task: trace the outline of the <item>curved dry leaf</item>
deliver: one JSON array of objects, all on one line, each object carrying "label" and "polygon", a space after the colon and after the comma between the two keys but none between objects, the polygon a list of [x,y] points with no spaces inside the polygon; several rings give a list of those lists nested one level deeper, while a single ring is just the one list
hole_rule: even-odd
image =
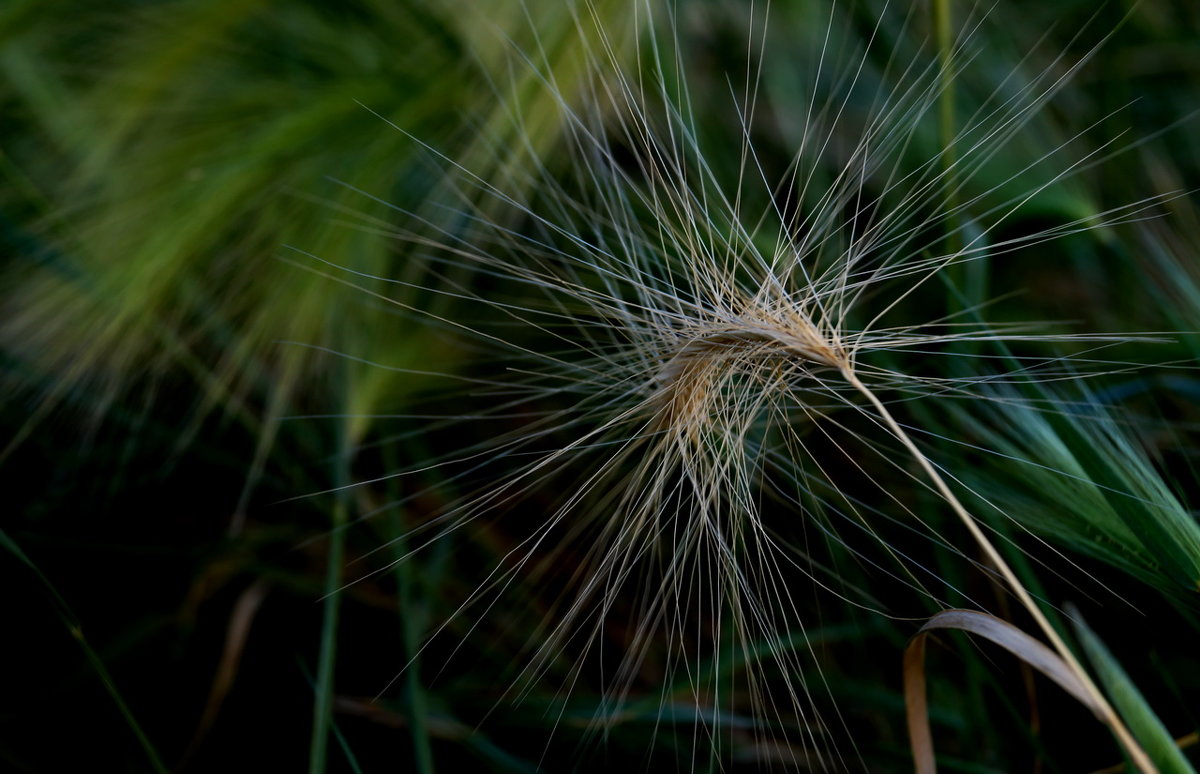
[{"label": "curved dry leaf", "polygon": [[904,655],[904,685],[907,722],[915,769],[920,774],[935,774],[936,770],[932,738],[928,719],[924,665],[925,641],[930,631],[940,629],[955,629],[982,637],[1000,646],[1055,682],[1090,710],[1104,723],[1105,717],[1103,710],[1063,659],[1045,645],[1006,621],[982,612],[952,608],[938,613],[928,620],[909,644]]},{"label": "curved dry leaf", "polygon": [[223,651],[210,690],[203,713],[191,740],[180,761],[175,768],[177,772],[186,768],[216,719],[225,698],[233,686],[249,634],[251,625],[270,588],[267,582],[261,579],[256,581],[240,594],[230,615]]}]

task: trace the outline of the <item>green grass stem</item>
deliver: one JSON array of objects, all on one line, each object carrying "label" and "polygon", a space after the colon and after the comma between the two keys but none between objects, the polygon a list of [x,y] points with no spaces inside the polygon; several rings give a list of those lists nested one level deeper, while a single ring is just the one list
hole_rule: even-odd
[{"label": "green grass stem", "polygon": [[345,552],[346,526],[349,522],[349,496],[346,487],[351,483],[348,421],[340,421],[338,425],[338,452],[334,458],[334,484],[339,488],[333,508],[327,553],[327,566],[324,589],[323,613],[316,679],[314,689],[313,720],[309,769],[310,774],[323,774],[326,770],[329,738],[333,720],[338,622],[341,602],[342,570]]},{"label": "green grass stem", "polygon": [[40,569],[4,530],[0,528],[0,544],[31,571],[53,599],[57,613],[72,637],[82,649],[86,660],[97,676],[141,747],[153,771],[159,774],[167,774],[168,770],[159,756],[157,751],[118,689],[115,682],[103,661],[84,636],[81,625],[66,601]]},{"label": "green grass stem", "polygon": [[1114,704],[1157,768],[1163,774],[1195,774],[1195,769],[1188,761],[1171,735],[1149,705],[1129,676],[1103,642],[1087,625],[1076,610],[1070,610],[1077,635],[1089,660]]},{"label": "green grass stem", "polygon": [[[424,617],[418,615],[419,605],[417,596],[414,592],[415,581],[411,561],[405,561],[408,550],[405,519],[400,509],[393,509],[389,512],[392,552],[395,561],[394,570],[397,586],[398,608],[407,664],[405,680],[410,726],[416,770],[420,774],[434,774],[435,768],[427,721],[428,713],[427,697],[421,679],[418,655],[420,651]],[[387,455],[391,469],[399,468],[393,449]],[[394,479],[388,482],[393,499],[398,499]]]}]

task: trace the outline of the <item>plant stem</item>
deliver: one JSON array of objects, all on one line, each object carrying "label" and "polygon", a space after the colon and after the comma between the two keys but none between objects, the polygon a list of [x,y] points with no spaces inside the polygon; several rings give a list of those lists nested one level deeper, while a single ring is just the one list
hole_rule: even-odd
[{"label": "plant stem", "polygon": [[[934,0],[933,7],[934,24],[938,51],[940,76],[939,107],[939,135],[942,152],[942,168],[947,187],[945,204],[948,211],[953,209],[955,196],[949,186],[949,179],[955,163],[955,93],[952,68],[953,54],[953,47],[950,0]],[[947,241],[951,246],[958,241],[955,237],[954,220],[947,223]]]},{"label": "plant stem", "polygon": [[429,734],[426,721],[428,711],[424,688],[421,683],[419,666],[420,640],[420,623],[417,619],[417,604],[413,590],[413,581],[410,562],[403,561],[408,551],[405,525],[400,513],[392,515],[393,554],[396,559],[395,572],[398,589],[399,610],[401,617],[405,654],[408,660],[406,679],[406,687],[409,709],[409,719],[417,774],[433,774],[435,770]]},{"label": "plant stem", "polygon": [[[952,67],[954,43],[952,32],[952,13],[949,0],[933,0],[932,11],[940,73],[939,108],[939,138],[941,150],[942,185],[945,192],[943,206],[946,213],[945,224],[945,255],[957,254],[962,248],[959,218],[953,213],[958,204],[952,181],[956,157],[954,145],[955,139],[955,92]],[[957,265],[950,265],[949,269],[952,283],[961,288],[962,272]]]},{"label": "plant stem", "polygon": [[913,457],[938,492],[964,524],[983,552],[1006,581],[1014,594],[1035,620],[1061,658],[1076,675],[1092,697],[1101,714],[1101,720],[1110,727],[1137,767],[1144,774],[1155,774],[1157,770],[1144,751],[1041,610],[1012,569],[980,527],[978,522],[965,508],[933,464],[897,422],[878,396],[857,377],[848,363],[840,369],[846,381],[869,401],[885,425]]},{"label": "plant stem", "polygon": [[60,619],[82,650],[88,664],[93,670],[141,747],[152,770],[158,774],[167,774],[168,770],[160,758],[156,749],[119,691],[113,678],[104,662],[85,637],[81,625],[64,598],[41,570],[8,535],[4,530],[0,529],[0,545],[13,555],[30,570],[44,587],[53,600]]},{"label": "plant stem", "polygon": [[337,631],[341,597],[341,576],[345,547],[345,529],[349,519],[349,509],[347,491],[350,476],[349,421],[339,423],[334,479],[338,492],[333,511],[327,554],[327,568],[324,592],[323,616],[313,710],[313,725],[310,750],[309,774],[325,774],[328,742],[332,720],[334,692],[334,675],[336,663]]}]

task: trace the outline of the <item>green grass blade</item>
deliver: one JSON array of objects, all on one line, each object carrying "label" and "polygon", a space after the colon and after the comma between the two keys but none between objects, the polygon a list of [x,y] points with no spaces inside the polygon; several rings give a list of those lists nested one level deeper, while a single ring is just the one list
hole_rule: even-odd
[{"label": "green grass blade", "polygon": [[316,680],[314,688],[313,725],[310,749],[309,774],[322,774],[326,771],[328,741],[332,720],[334,692],[334,677],[336,662],[337,630],[341,599],[339,591],[341,583],[341,571],[345,540],[344,526],[347,520],[347,513],[344,504],[340,503],[335,506],[327,556],[328,563],[325,586],[326,596],[323,603],[322,620]]},{"label": "green grass blade", "polygon": [[409,718],[416,768],[418,774],[433,774],[435,769],[427,722],[428,709],[424,687],[421,682],[418,656],[421,646],[421,634],[419,617],[417,613],[419,603],[416,598],[411,564],[403,560],[408,551],[405,528],[400,513],[392,513],[390,520],[394,556],[396,561],[394,572],[397,582],[399,607],[407,664],[405,681],[409,711]]},{"label": "green grass blade", "polygon": [[349,494],[351,455],[347,424],[341,421],[338,425],[337,455],[334,460],[334,483],[338,490],[332,513],[332,523],[328,538],[327,565],[324,591],[323,614],[316,679],[314,690],[313,725],[310,749],[309,774],[322,774],[326,771],[329,735],[333,724],[334,680],[336,667],[337,633],[341,601],[342,574],[346,537],[346,526],[349,522]]},{"label": "green grass blade", "polygon": [[160,774],[167,774],[168,770],[130,708],[120,693],[104,662],[88,642],[83,634],[81,626],[63,597],[37,566],[9,536],[4,530],[0,529],[0,544],[30,570],[51,596],[59,616],[70,633],[82,649],[86,660],[93,669],[139,743],[152,769]]},{"label": "green grass blade", "polygon": [[1111,414],[1085,393],[1083,403],[1048,388],[1041,388],[1042,401],[1058,408],[1057,413],[1038,410],[1014,391],[996,390],[988,410],[956,414],[961,426],[981,441],[977,447],[996,456],[966,474],[973,487],[1003,512],[1059,544],[1101,560],[1166,591],[1194,590],[1200,577],[1200,527],[1143,450]]},{"label": "green grass blade", "polygon": [[1097,676],[1116,707],[1159,770],[1165,774],[1195,774],[1196,770],[1187,760],[1170,734],[1120,664],[1099,638],[1084,622],[1077,611],[1071,611],[1076,633]]}]

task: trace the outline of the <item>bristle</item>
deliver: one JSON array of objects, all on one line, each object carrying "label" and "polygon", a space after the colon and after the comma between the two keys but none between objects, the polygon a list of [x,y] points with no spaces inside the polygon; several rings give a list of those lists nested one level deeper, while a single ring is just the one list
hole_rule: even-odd
[{"label": "bristle", "polygon": [[[937,154],[904,176],[897,157],[949,81],[933,67],[916,73],[907,88],[881,98],[826,191],[817,191],[814,172],[797,182],[803,152],[822,153],[836,141],[848,95],[808,117],[796,167],[771,180],[750,142],[754,110],[742,104],[743,159],[731,185],[709,163],[686,102],[686,84],[668,82],[664,55],[653,47],[651,74],[623,72],[613,59],[588,85],[593,102],[573,107],[546,81],[572,131],[575,192],[556,184],[528,203],[454,159],[442,156],[448,175],[459,183],[470,228],[462,235],[425,219],[434,236],[420,238],[436,262],[473,267],[545,297],[545,307],[505,304],[461,285],[453,289],[564,348],[560,353],[529,349],[520,337],[478,330],[490,345],[506,348],[532,404],[542,397],[572,395],[578,401],[536,439],[567,438],[563,446],[541,453],[444,515],[454,527],[540,499],[535,493],[588,459],[574,488],[548,507],[538,528],[464,608],[513,583],[547,541],[583,539],[587,545],[556,616],[539,634],[522,677],[532,684],[576,638],[584,637],[581,660],[602,637],[619,597],[639,598],[621,666],[611,678],[606,712],[618,712],[627,700],[652,641],[681,673],[733,628],[736,649],[797,627],[795,594],[776,579],[797,557],[775,534],[760,505],[765,493],[781,488],[800,505],[793,517],[823,521],[835,512],[875,533],[856,493],[841,491],[833,469],[846,468],[886,493],[885,473],[932,490],[977,544],[953,546],[964,557],[979,550],[1041,627],[1117,730],[1124,728],[949,482],[953,481],[900,423],[881,395],[969,395],[976,379],[1001,380],[1005,374],[983,373],[936,379],[892,367],[891,355],[914,351],[972,362],[961,347],[1087,341],[1086,335],[1037,333],[1037,326],[988,325],[975,308],[934,311],[925,322],[887,322],[893,313],[938,276],[985,253],[984,239],[1038,191],[1072,173],[1072,165],[981,213],[977,235],[941,253],[942,235],[929,236],[929,219],[945,228],[979,200],[947,195],[1007,143],[1063,81],[1035,82],[1023,96],[983,107],[955,140],[955,155],[940,169]],[[778,650],[747,666],[741,688],[762,723],[761,738],[789,739],[788,718],[802,718],[804,756],[828,768],[847,765],[821,724],[816,687],[799,675],[813,670],[794,653]],[[1153,203],[1140,201],[1096,219],[987,245],[990,255],[1137,215]],[[920,593],[938,600],[904,558],[885,543],[877,548]],[[799,182],[805,191],[794,212],[781,209],[772,193]],[[721,747],[716,728],[700,722],[696,742]],[[1023,362],[1013,372],[1021,379],[1056,378]],[[528,228],[516,232],[492,207],[508,207]],[[771,204],[757,213],[747,211],[759,185]],[[603,62],[605,51],[584,51],[585,58]],[[447,321],[472,336],[472,323]],[[534,183],[549,182],[542,169],[533,171]]]}]

